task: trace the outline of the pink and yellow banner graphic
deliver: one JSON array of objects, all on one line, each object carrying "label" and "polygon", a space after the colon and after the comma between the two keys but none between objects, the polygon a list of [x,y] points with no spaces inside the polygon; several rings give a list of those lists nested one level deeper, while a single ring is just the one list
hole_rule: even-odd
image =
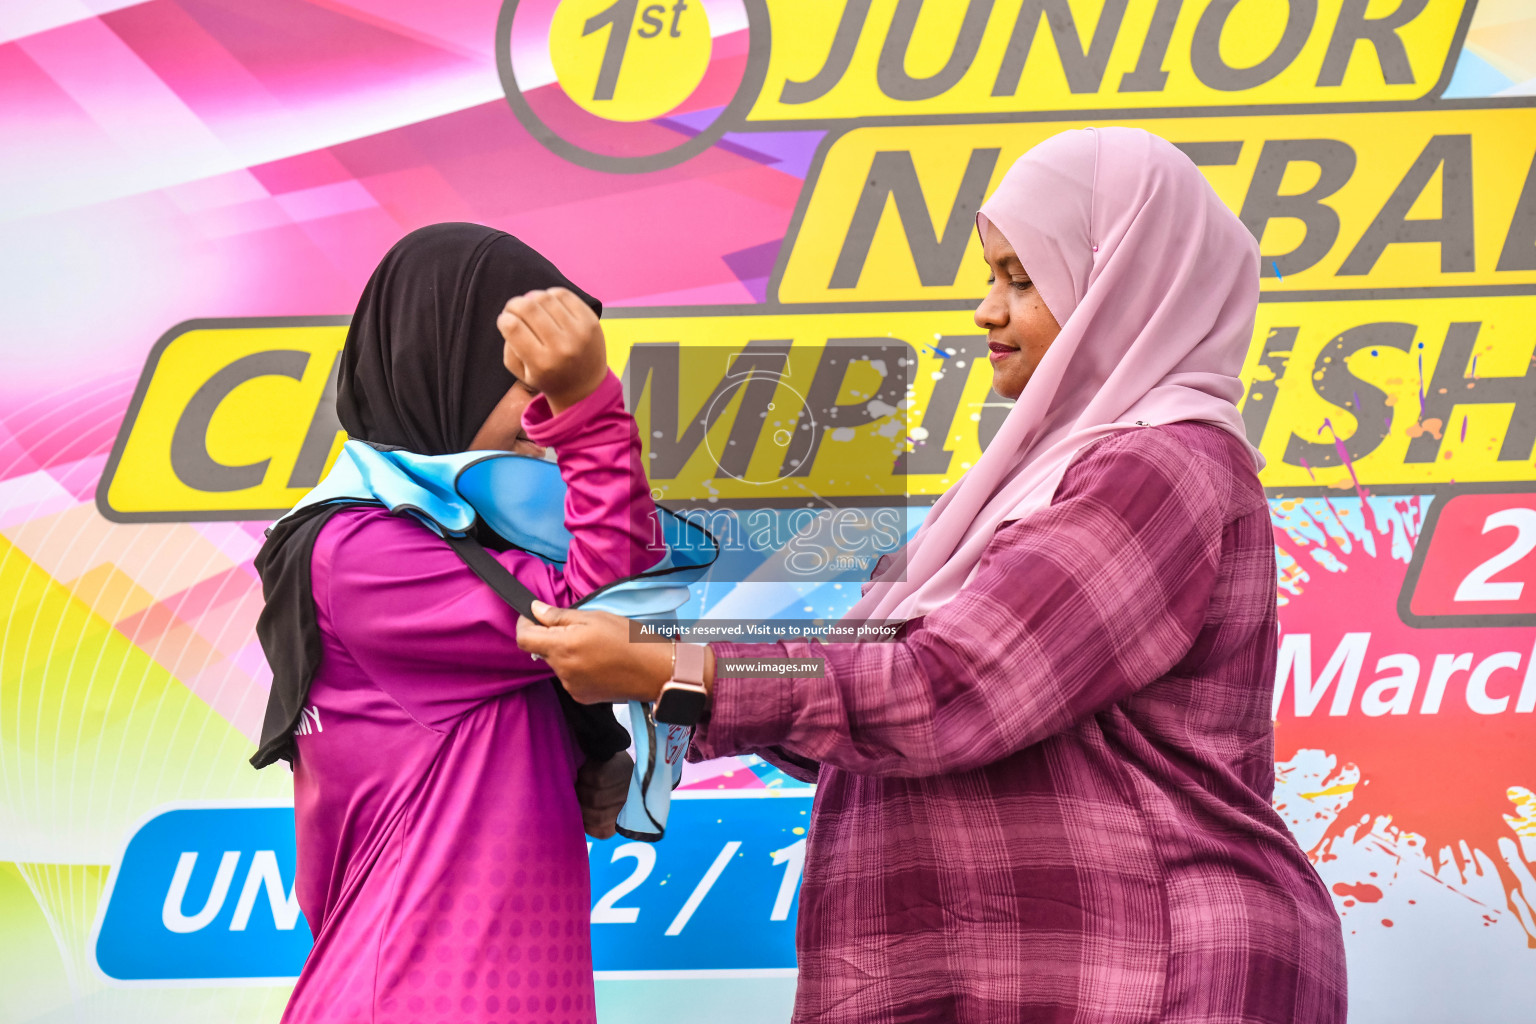
[{"label": "pink and yellow banner graphic", "polygon": [[[408,230],[439,221],[478,221],[519,235],[603,301],[613,367],[625,374],[662,500],[706,512],[712,524],[769,522],[774,542],[733,552],[731,581],[696,585],[688,613],[730,619],[836,619],[857,596],[857,574],[799,579],[782,572],[799,509],[898,510],[908,530],[974,462],[1003,417],[969,310],[984,286],[973,212],[1018,154],[1062,128],[1137,123],[1181,146],[1261,244],[1264,277],[1241,414],[1263,452],[1278,555],[1277,806],[1333,893],[1348,943],[1352,1019],[1361,1023],[1530,1020],[1536,931],[1536,10],[1523,0],[972,0],[947,4],[886,0],[95,0],[0,8],[0,874],[0,1021],[275,1022],[310,942],[294,897],[291,786],[284,772],[247,767],[271,678],[252,629],[262,601],[252,562],[269,522],[311,488],[338,452],[334,368],[352,306],[379,257]],[[592,925],[601,1020],[787,1021],[794,987],[793,925],[813,789],[746,757],[688,767],[665,844],[592,844]],[[791,459],[786,438],[835,409],[838,419]],[[731,376],[741,360],[779,367],[765,390]]]}]

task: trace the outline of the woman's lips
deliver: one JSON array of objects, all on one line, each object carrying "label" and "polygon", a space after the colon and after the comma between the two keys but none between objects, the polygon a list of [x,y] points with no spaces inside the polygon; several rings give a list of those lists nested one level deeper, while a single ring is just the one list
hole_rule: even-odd
[{"label": "woman's lips", "polygon": [[995,362],[1010,355],[1019,351],[1020,349],[995,342],[989,342],[988,348],[990,349],[989,359]]}]

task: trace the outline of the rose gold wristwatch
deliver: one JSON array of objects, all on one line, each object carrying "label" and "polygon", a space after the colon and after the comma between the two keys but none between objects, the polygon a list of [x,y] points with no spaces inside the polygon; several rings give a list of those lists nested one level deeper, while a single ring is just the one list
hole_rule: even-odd
[{"label": "rose gold wristwatch", "polygon": [[662,687],[653,710],[653,718],[658,723],[692,727],[700,721],[707,703],[707,692],[704,685],[705,645],[679,642],[674,640],[672,676]]}]

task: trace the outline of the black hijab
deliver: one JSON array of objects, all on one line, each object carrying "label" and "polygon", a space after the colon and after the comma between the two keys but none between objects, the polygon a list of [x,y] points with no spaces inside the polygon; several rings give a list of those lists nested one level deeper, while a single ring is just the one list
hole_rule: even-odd
[{"label": "black hijab", "polygon": [[[350,438],[431,456],[464,451],[515,380],[502,362],[503,342],[495,323],[507,299],[536,289],[568,287],[600,315],[602,304],[572,283],[547,259],[511,235],[472,223],[445,223],[422,228],[407,235],[388,252],[367,283],[351,322],[339,366],[336,412]],[[345,505],[335,504],[309,507],[273,526],[255,561],[266,602],[255,629],[274,674],[258,750],[250,761],[257,769],[293,755],[292,736],[321,656],[321,642],[312,595],[310,569],[313,543],[329,517]],[[628,738],[605,704],[589,709],[575,703],[556,683],[567,719],[588,758],[605,759],[628,745]],[[503,549],[508,545],[482,533],[481,541]]]}]

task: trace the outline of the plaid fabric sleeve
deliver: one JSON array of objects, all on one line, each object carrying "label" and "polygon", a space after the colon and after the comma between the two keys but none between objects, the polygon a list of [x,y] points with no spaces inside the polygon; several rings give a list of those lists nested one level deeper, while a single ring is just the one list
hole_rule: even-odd
[{"label": "plaid fabric sleeve", "polygon": [[694,740],[699,755],[710,757],[777,748],[804,761],[820,761],[858,774],[920,776],[978,768],[1058,733],[1124,699],[1166,673],[1184,657],[1204,620],[1217,572],[1230,486],[1168,430],[1138,429],[1116,434],[1084,452],[1067,472],[1051,506],[1000,528],[971,582],[952,602],[913,622],[900,642],[851,644],[714,644],[717,657],[821,657],[826,667],[822,678],[723,678],[716,681],[710,716]]}]

